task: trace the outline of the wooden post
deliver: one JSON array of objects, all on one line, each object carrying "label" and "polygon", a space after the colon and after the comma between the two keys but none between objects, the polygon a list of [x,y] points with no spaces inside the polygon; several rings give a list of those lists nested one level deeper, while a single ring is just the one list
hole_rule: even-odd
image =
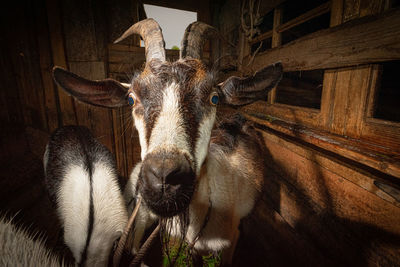
[{"label": "wooden post", "polygon": [[[273,49],[280,46],[282,42],[282,34],[277,30],[280,25],[282,24],[282,20],[283,8],[279,5],[274,11],[273,29],[272,32],[272,41],[271,45]],[[276,87],[269,92],[268,97],[268,103],[271,104],[275,103],[276,95]]]},{"label": "wooden post", "polygon": [[[50,36],[51,45],[53,60],[54,65],[62,67],[67,69],[67,65],[65,53],[64,42],[62,34],[61,18],[61,14],[58,0],[46,0],[48,21]],[[62,124],[67,125],[69,124],[72,125],[77,123],[73,98],[69,96],[60,88],[58,88],[58,93],[61,115],[62,120]]]},{"label": "wooden post", "polygon": [[[322,93],[321,114],[325,129],[337,134],[350,136],[358,138],[361,134],[363,125],[363,121],[366,113],[368,92],[371,86],[371,78],[377,70],[372,65],[364,67],[356,67],[348,69],[339,69],[335,71],[326,72],[323,80],[334,81],[329,83],[324,83],[323,93]],[[345,0],[332,0],[331,27],[344,22],[367,15],[378,14],[383,10],[384,1],[366,0],[359,0],[355,1]]]}]

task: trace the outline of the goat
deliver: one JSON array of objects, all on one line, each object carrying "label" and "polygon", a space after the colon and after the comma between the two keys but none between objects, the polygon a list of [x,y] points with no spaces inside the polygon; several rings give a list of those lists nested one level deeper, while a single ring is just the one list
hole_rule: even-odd
[{"label": "goat", "polygon": [[268,91],[277,85],[282,76],[282,66],[279,62],[269,66],[246,78],[232,77],[217,85],[216,72],[207,70],[206,66],[200,61],[204,42],[203,35],[214,36],[217,30],[199,21],[188,26],[183,39],[180,59],[174,62],[167,62],[165,57],[164,40],[158,23],[152,19],[146,19],[131,26],[116,42],[120,41],[132,34],[140,34],[145,44],[146,63],[142,72],[135,75],[129,85],[110,79],[95,81],[85,79],[58,67],[53,68],[53,75],[56,83],[68,93],[83,102],[98,106],[113,108],[132,105],[132,114],[139,137],[142,161],[135,168],[130,178],[125,194],[127,198],[139,197],[144,200],[139,217],[135,239],[140,239],[144,226],[156,218],[168,218],[173,225],[172,235],[182,236],[199,254],[208,251],[223,251],[222,260],[224,264],[230,264],[239,234],[238,226],[241,219],[250,213],[262,189],[265,172],[263,157],[262,141],[250,123],[240,115],[216,119],[218,104],[237,106],[249,104],[266,98]]},{"label": "goat", "polygon": [[45,173],[45,181],[50,198],[55,205],[64,231],[64,241],[72,252],[75,260],[78,264],[88,266],[107,266],[111,250],[114,243],[121,235],[127,223],[127,211],[117,179],[117,174],[115,161],[110,151],[96,140],[87,128],[82,126],[65,126],[56,130],[51,136],[46,148],[43,160]]},{"label": "goat", "polygon": [[30,235],[27,231],[19,229],[13,225],[11,220],[8,220],[1,216],[0,221],[0,266],[33,266],[31,267],[40,266],[67,266],[64,260],[55,255],[46,248],[43,241],[34,235]]}]

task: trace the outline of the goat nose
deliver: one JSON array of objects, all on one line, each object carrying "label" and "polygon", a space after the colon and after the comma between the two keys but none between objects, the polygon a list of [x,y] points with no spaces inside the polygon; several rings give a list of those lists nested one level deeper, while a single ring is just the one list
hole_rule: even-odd
[{"label": "goat nose", "polygon": [[167,158],[162,158],[152,157],[147,159],[144,165],[143,174],[149,187],[150,186],[156,190],[177,190],[181,185],[191,183],[193,182],[191,166],[190,165],[186,158],[175,157]]}]

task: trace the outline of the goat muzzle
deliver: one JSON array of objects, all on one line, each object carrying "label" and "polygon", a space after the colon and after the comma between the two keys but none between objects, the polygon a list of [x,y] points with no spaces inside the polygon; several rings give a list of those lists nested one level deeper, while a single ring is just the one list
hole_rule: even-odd
[{"label": "goat muzzle", "polygon": [[167,155],[163,154],[150,154],[144,159],[140,175],[140,186],[141,194],[146,203],[153,212],[162,217],[172,217],[184,211],[188,207],[194,191],[195,179],[195,174],[189,162],[184,155],[178,154]]}]

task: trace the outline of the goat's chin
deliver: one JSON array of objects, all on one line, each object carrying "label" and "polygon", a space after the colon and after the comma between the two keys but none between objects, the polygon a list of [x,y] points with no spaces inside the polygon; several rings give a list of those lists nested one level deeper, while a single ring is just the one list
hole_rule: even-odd
[{"label": "goat's chin", "polygon": [[188,187],[181,191],[183,192],[178,192],[172,195],[173,194],[158,193],[153,191],[147,190],[143,187],[142,194],[143,198],[146,204],[152,212],[161,217],[168,218],[184,213],[188,208],[194,191],[192,187]]}]

